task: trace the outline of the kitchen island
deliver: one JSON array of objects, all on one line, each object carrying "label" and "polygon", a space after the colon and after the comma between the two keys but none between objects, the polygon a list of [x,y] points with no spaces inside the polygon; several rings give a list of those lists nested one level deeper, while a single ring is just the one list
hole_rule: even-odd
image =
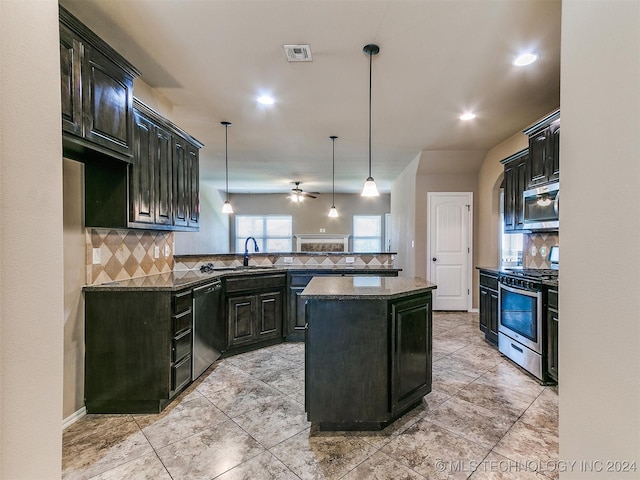
[{"label": "kitchen island", "polygon": [[380,430],[421,402],[423,396],[431,391],[432,343],[432,291],[437,286],[420,278],[354,276],[356,277],[314,277],[300,296],[306,301],[305,404],[308,420],[318,424],[319,430]]}]

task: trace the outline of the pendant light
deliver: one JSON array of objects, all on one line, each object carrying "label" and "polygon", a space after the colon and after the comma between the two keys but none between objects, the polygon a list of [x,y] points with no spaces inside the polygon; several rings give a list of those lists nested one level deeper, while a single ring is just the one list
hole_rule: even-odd
[{"label": "pendant light", "polygon": [[229,200],[228,172],[228,127],[231,126],[231,122],[224,121],[220,123],[225,127],[225,163],[226,185],[226,200],[223,205],[222,209],[222,213],[228,214],[232,214],[233,210]]},{"label": "pendant light", "polygon": [[332,158],[332,205],[329,211],[328,217],[335,218],[339,216],[337,210],[335,206],[335,140],[339,137],[335,136],[328,137],[332,140],[332,151],[333,149]]},{"label": "pendant light", "polygon": [[369,56],[369,67],[370,72],[369,79],[369,143],[368,147],[369,163],[369,175],[364,184],[361,195],[365,197],[379,196],[378,190],[375,181],[372,176],[371,171],[371,166],[372,162],[371,155],[371,118],[372,88],[372,58],[379,53],[379,46],[374,44],[369,44],[364,46],[363,51],[365,54]]}]

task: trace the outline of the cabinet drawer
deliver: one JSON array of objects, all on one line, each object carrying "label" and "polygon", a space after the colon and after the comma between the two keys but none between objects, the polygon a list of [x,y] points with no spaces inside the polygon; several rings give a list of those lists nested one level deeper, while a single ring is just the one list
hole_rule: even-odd
[{"label": "cabinet drawer", "polygon": [[192,334],[191,329],[173,339],[172,352],[172,361],[174,362],[181,359],[186,355],[188,355],[191,353],[192,343]]},{"label": "cabinet drawer", "polygon": [[192,293],[190,289],[185,291],[174,294],[173,299],[173,314],[179,314],[186,311],[191,309],[192,305]]},{"label": "cabinet drawer", "polygon": [[497,277],[496,277],[481,273],[479,279],[479,281],[480,285],[497,291],[498,289],[498,281]]},{"label": "cabinet drawer", "polygon": [[253,291],[273,287],[283,287],[286,283],[286,274],[279,274],[277,275],[254,275],[242,277],[229,278],[225,279],[225,287],[227,292],[245,291],[249,290]]},{"label": "cabinet drawer", "polygon": [[172,316],[173,329],[173,333],[176,334],[188,328],[192,328],[192,313],[191,309],[181,313],[177,315]]},{"label": "cabinet drawer", "polygon": [[175,391],[180,389],[190,382],[191,378],[191,357],[187,356],[181,361],[172,367],[171,391]]},{"label": "cabinet drawer", "polygon": [[555,290],[549,290],[548,293],[548,304],[549,308],[556,309],[557,311],[558,307],[558,292]]}]

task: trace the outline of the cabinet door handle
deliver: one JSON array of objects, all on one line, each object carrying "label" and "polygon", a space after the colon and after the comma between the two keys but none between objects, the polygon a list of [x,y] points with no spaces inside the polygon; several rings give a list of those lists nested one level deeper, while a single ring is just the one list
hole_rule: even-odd
[{"label": "cabinet door handle", "polygon": [[433,262],[436,262],[437,260],[436,256],[435,258],[434,256],[432,259]]}]

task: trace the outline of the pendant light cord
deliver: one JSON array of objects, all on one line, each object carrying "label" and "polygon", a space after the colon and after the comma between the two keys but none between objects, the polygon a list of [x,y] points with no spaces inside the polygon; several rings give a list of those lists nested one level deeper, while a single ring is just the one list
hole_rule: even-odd
[{"label": "pendant light cord", "polygon": [[228,203],[229,199],[228,174],[228,130],[229,124],[225,125],[225,161],[226,183],[226,200]]},{"label": "pendant light cord", "polygon": [[371,136],[372,128],[372,117],[371,113],[372,99],[372,65],[373,51],[370,51],[369,55],[370,61],[369,89],[369,177],[371,177],[372,167],[372,159],[371,155],[372,145],[371,139],[372,135]]},{"label": "pendant light cord", "polygon": [[332,206],[335,206],[335,142],[336,136],[332,137]]}]

